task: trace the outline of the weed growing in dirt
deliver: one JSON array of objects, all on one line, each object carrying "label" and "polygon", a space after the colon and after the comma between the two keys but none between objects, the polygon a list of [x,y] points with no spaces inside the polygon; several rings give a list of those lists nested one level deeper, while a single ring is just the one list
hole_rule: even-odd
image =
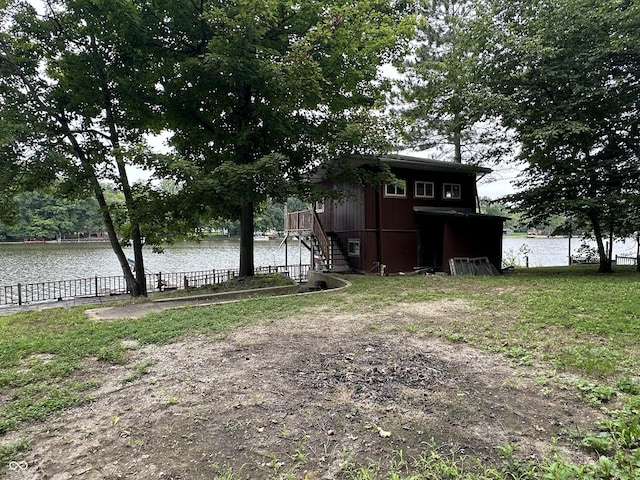
[{"label": "weed growing in dirt", "polygon": [[439,336],[449,341],[454,343],[459,342],[464,342],[465,338],[464,334],[456,331],[450,331],[442,329],[441,329],[439,333]]},{"label": "weed growing in dirt", "polygon": [[122,379],[123,383],[127,383],[136,380],[149,373],[149,367],[154,364],[153,360],[147,360],[143,362],[138,364],[137,364],[131,374]]},{"label": "weed growing in dirt", "polygon": [[637,463],[640,455],[640,396],[629,397],[621,409],[616,409],[609,412],[610,417],[600,420],[600,431],[587,434],[583,440],[583,445],[592,449],[601,455],[613,455],[614,459],[618,459],[624,451],[633,455]]},{"label": "weed growing in dirt", "polygon": [[623,409],[610,412],[611,417],[600,422],[600,432],[588,433],[581,443],[598,454],[597,460],[591,463],[579,465],[566,461],[557,453],[547,456],[537,463],[531,460],[521,460],[515,454],[518,447],[508,444],[499,447],[504,464],[501,472],[503,476],[495,478],[532,480],[541,479],[570,479],[581,480],[604,479],[627,479],[638,478],[640,463],[640,427],[638,423],[640,402],[640,396],[628,399]]},{"label": "weed growing in dirt", "polygon": [[614,388],[606,385],[600,385],[585,381],[578,381],[576,385],[583,398],[593,405],[599,405],[610,401],[615,393]]},{"label": "weed growing in dirt", "polygon": [[126,360],[126,350],[124,346],[119,342],[115,344],[101,347],[100,348],[97,355],[98,360],[113,364],[124,364]]},{"label": "weed growing in dirt", "polygon": [[[518,446],[507,443],[497,447],[503,464],[496,466],[486,466],[479,459],[460,454],[455,447],[443,452],[433,441],[425,445],[425,451],[416,458],[408,459],[401,450],[395,451],[387,466],[382,466],[382,462],[371,459],[364,464],[357,461],[353,454],[344,455],[340,477],[349,480],[430,480],[434,479],[461,480],[535,480],[542,479],[565,480],[581,480],[637,478],[636,466],[625,455],[601,456],[595,462],[585,465],[578,465],[565,461],[558,453],[553,451],[538,462],[531,460],[522,460],[517,456]],[[317,477],[307,473],[303,476],[298,472],[284,471],[283,464],[274,456],[271,461],[273,473],[267,480],[276,480],[302,478],[309,480]],[[213,477],[216,480],[238,480],[246,477],[227,468],[225,475]],[[609,452],[621,447],[620,443],[609,446]]]}]

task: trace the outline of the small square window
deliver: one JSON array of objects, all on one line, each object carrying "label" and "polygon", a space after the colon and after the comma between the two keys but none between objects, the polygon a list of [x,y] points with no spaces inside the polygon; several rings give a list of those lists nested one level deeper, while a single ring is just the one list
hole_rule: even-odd
[{"label": "small square window", "polygon": [[360,239],[355,239],[352,238],[348,239],[348,256],[360,257]]},{"label": "small square window", "polygon": [[323,198],[322,200],[316,201],[314,205],[314,210],[315,208],[316,213],[320,213],[324,212],[325,208],[325,203]]},{"label": "small square window", "polygon": [[397,197],[406,198],[406,180],[399,180],[398,181],[390,184],[385,184],[384,197]]},{"label": "small square window", "polygon": [[443,199],[461,199],[461,184],[454,184],[444,183],[443,186]]},{"label": "small square window", "polygon": [[416,181],[414,185],[414,198],[434,198],[434,183],[432,182]]}]

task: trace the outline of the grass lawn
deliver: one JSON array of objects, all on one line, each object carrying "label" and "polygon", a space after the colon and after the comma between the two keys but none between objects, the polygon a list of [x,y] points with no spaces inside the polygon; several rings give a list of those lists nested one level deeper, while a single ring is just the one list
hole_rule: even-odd
[{"label": "grass lawn", "polygon": [[[501,277],[433,277],[426,289],[424,276],[401,276],[393,277],[349,276],[352,286],[344,290],[313,295],[253,300],[202,308],[171,310],[134,320],[99,321],[88,319],[84,312],[87,306],[65,309],[52,309],[0,317],[0,472],[31,447],[28,439],[6,443],[1,438],[28,422],[45,422],[52,413],[92,400],[96,383],[90,380],[80,383],[72,380],[74,372],[81,368],[85,359],[94,358],[108,365],[126,362],[127,352],[121,341],[134,338],[141,344],[167,344],[187,334],[219,332],[223,333],[242,326],[279,319],[318,307],[344,312],[365,312],[400,303],[415,303],[436,300],[466,300],[473,306],[473,322],[451,319],[420,333],[437,336],[451,342],[464,342],[480,349],[503,354],[517,365],[533,365],[553,375],[562,372],[576,378],[573,386],[586,402],[602,406],[607,418],[577,441],[600,454],[599,461],[589,465],[574,465],[553,457],[538,463],[516,461],[510,445],[501,446],[505,464],[466,471],[462,459],[436,455],[428,456],[411,466],[411,473],[375,472],[366,465],[352,470],[351,478],[425,479],[430,478],[470,479],[507,479],[548,478],[553,479],[640,478],[640,276],[633,267],[618,267],[613,275],[597,275],[593,265],[578,265],[570,267],[545,267],[515,270]],[[144,374],[144,364],[137,373]]]}]

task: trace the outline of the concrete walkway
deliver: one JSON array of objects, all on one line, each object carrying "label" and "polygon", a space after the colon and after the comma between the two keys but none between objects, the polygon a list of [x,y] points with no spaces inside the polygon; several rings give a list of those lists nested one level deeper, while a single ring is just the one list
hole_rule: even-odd
[{"label": "concrete walkway", "polygon": [[31,311],[39,311],[56,308],[70,308],[82,305],[97,305],[109,303],[110,304],[115,301],[126,300],[130,299],[129,295],[119,295],[116,300],[114,297],[99,297],[77,298],[65,300],[45,302],[32,304],[5,306],[0,307],[0,316]]},{"label": "concrete walkway", "polygon": [[[134,303],[129,303],[122,305],[99,306],[95,308],[88,308],[85,312],[89,318],[109,320],[129,318],[134,319],[139,318],[150,313],[159,312],[169,309],[183,308],[189,306],[203,306],[221,302],[210,301],[211,299],[196,299],[193,297],[186,297],[183,299],[176,299],[170,302],[160,302],[151,300]],[[4,307],[0,308],[0,316],[31,311],[41,311],[56,308],[69,308],[84,305],[91,306],[103,303],[114,303],[113,298],[109,301],[101,302],[95,298],[90,298],[86,299],[80,299],[66,300],[55,302],[45,302],[37,304],[18,306]],[[129,296],[119,296],[117,301],[124,300],[129,300]]]},{"label": "concrete walkway", "polygon": [[85,312],[89,318],[104,320],[123,319],[127,318],[136,319],[151,313],[157,313],[167,309],[178,308],[192,305],[187,301],[179,303],[166,304],[150,301],[129,304],[125,305],[95,308],[86,310]]}]

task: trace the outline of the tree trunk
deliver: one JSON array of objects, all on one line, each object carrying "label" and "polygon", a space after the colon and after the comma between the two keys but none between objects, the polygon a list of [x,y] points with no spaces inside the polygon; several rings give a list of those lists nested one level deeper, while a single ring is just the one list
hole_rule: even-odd
[{"label": "tree trunk", "polygon": [[612,273],[611,259],[607,256],[607,252],[604,245],[602,230],[600,225],[598,221],[594,218],[590,218],[593,228],[593,230],[596,241],[599,258],[599,266],[598,273]]},{"label": "tree trunk", "polygon": [[613,254],[614,232],[614,226],[612,222],[609,227],[609,242],[607,255],[609,260],[610,268],[612,269],[613,258]]},{"label": "tree trunk", "polygon": [[137,297],[143,295],[140,290],[139,285],[131,270],[129,263],[117,237],[117,233],[103,195],[96,192],[96,198],[98,201],[111,247],[115,254],[121,267],[129,292],[132,297]]},{"label": "tree trunk", "polygon": [[639,230],[636,234],[636,243],[637,247],[636,254],[636,271],[640,273],[640,232]]},{"label": "tree trunk", "polygon": [[[138,228],[134,229],[133,235],[134,249],[134,257],[136,274],[134,276],[127,258],[118,239],[116,230],[100,185],[96,179],[92,182],[94,187],[94,196],[98,202],[111,247],[117,258],[126,281],[129,293],[132,297],[147,296],[146,283],[146,279],[144,273],[144,265],[142,257],[142,244]],[[135,246],[138,242],[138,247]],[[136,236],[138,241],[136,243]]]},{"label": "tree trunk", "polygon": [[241,207],[240,222],[240,271],[239,273],[241,277],[250,277],[254,276],[254,251],[253,247],[254,237],[254,204],[250,202],[243,204]]},{"label": "tree trunk", "polygon": [[462,125],[458,114],[455,114],[454,117],[453,134],[454,152],[454,163],[462,163]]},{"label": "tree trunk", "polygon": [[138,225],[135,225],[132,231],[132,243],[134,252],[136,285],[137,285],[139,296],[147,296],[147,290],[145,270],[144,266],[143,251],[144,242]]},{"label": "tree trunk", "polygon": [[[125,161],[122,157],[120,138],[113,106],[113,100],[111,92],[103,66],[98,59],[96,63],[101,79],[102,83],[103,104],[105,109],[106,118],[106,122],[109,132],[110,141],[113,149],[120,182],[125,200],[127,213],[131,227],[131,239],[134,252],[134,258],[135,282],[131,283],[130,288],[131,296],[147,296],[146,280],[143,255],[143,242],[134,201],[126,169]],[[91,40],[92,47],[96,53],[96,59],[100,58],[97,52],[96,41],[92,35]]]},{"label": "tree trunk", "polygon": [[[62,113],[56,117],[63,129],[66,137],[70,142],[76,155],[80,161],[83,169],[88,176],[95,197],[98,203],[108,236],[110,245],[116,256],[121,267],[129,292],[132,297],[136,297],[146,295],[146,281],[144,277],[137,277],[142,279],[144,286],[141,290],[139,281],[134,276],[125,254],[118,240],[117,235],[102,188],[95,174],[94,168],[85,151],[72,133],[67,120]],[[140,266],[144,271],[144,265],[140,261]]]}]

